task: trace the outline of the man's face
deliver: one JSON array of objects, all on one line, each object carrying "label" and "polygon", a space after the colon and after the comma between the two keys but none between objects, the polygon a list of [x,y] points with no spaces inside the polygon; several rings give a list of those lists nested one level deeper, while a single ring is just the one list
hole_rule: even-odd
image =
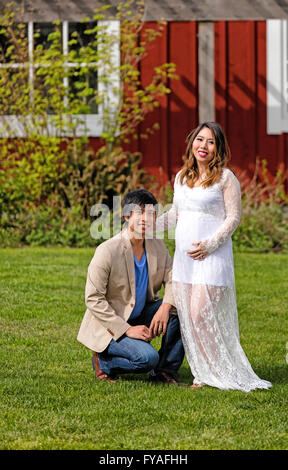
[{"label": "man's face", "polygon": [[144,238],[148,238],[148,236],[153,236],[153,230],[156,219],[156,214],[155,207],[151,204],[152,205],[138,206],[134,207],[129,218],[125,218],[128,220],[128,227],[133,233],[135,237],[140,239]]}]

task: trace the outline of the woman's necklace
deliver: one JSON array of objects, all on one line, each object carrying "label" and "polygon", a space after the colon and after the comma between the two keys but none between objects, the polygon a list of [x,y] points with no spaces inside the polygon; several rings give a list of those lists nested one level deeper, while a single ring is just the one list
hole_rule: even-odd
[{"label": "woman's necklace", "polygon": [[199,178],[200,182],[204,181],[207,177],[206,173],[201,173],[203,174],[199,175]]}]

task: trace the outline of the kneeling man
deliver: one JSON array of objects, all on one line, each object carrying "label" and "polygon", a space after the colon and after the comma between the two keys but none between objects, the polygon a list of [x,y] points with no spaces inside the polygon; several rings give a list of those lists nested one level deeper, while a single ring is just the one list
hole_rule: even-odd
[{"label": "kneeling man", "polygon": [[[92,362],[96,378],[100,380],[115,381],[118,374],[129,373],[142,373],[151,371],[150,380],[172,384],[177,384],[176,375],[184,357],[184,351],[180,333],[179,322],[172,292],[172,261],[163,240],[151,238],[156,218],[157,201],[151,193],[143,189],[128,192],[122,203],[126,226],[120,233],[99,245],[89,266],[86,285],[85,298],[87,308],[77,338],[82,343],[94,352]],[[158,353],[150,343],[153,338],[163,334],[161,347]],[[166,287],[163,300],[158,297],[162,284]]]}]

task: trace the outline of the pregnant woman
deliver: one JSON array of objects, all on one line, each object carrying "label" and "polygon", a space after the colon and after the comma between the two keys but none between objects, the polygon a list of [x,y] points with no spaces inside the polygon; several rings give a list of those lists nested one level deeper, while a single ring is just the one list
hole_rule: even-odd
[{"label": "pregnant woman", "polygon": [[194,378],[192,388],[200,387],[206,384],[221,389],[233,389],[247,392],[256,389],[267,389],[271,387],[271,383],[258,377],[253,370],[240,344],[235,288],[233,254],[231,236],[239,224],[241,215],[241,194],[239,182],[232,171],[226,167],[231,154],[226,138],[220,126],[213,122],[207,122],[199,125],[187,138],[188,143],[183,167],[176,175],[174,186],[174,196],[172,208],[157,219],[157,233],[176,225],[175,237],[176,243],[173,265],[173,290],[180,323],[183,343],[187,359]]}]

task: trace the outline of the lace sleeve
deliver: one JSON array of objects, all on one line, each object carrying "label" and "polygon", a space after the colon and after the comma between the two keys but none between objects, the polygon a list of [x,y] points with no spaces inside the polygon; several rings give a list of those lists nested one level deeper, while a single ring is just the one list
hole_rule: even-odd
[{"label": "lace sleeve", "polygon": [[231,170],[226,170],[225,175],[222,182],[220,182],[223,192],[224,201],[225,207],[226,217],[223,223],[214,235],[203,241],[202,242],[209,254],[216,250],[220,246],[227,241],[229,237],[233,234],[240,222],[241,216],[241,191],[239,182]]}]

